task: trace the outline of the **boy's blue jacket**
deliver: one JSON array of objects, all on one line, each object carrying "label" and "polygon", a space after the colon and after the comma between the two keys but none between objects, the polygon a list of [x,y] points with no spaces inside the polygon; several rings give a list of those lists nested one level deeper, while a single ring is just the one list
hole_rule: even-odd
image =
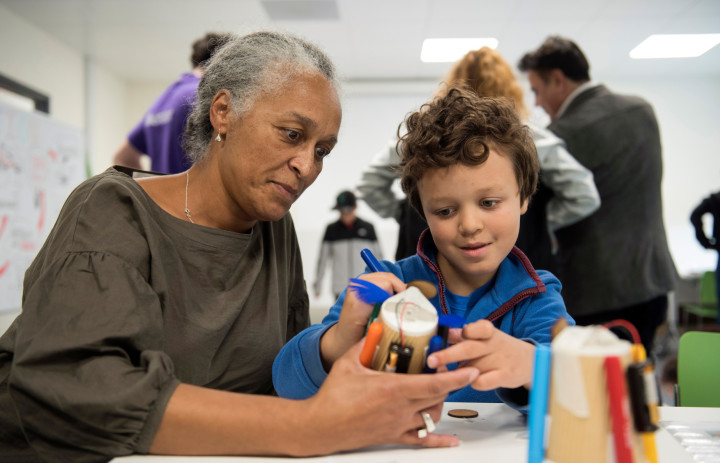
[{"label": "boy's blue jacket", "polygon": [[[380,262],[386,271],[394,273],[403,281],[424,280],[432,282],[438,289],[438,293],[431,301],[440,314],[451,313],[465,317],[468,323],[487,318],[499,329],[517,338],[537,344],[548,344],[551,340],[551,328],[561,316],[571,324],[575,323],[567,312],[561,294],[561,285],[558,279],[547,271],[536,271],[523,253],[516,246],[501,263],[495,277],[487,284],[465,297],[452,294],[446,288],[436,260],[436,248],[427,229],[419,239],[418,254],[394,263],[386,261]],[[319,348],[320,340],[325,331],[338,321],[345,296],[344,291],[323,321],[304,330],[287,343],[276,358],[273,367],[273,382],[278,395],[282,397],[300,399],[315,395],[327,375],[322,365]],[[494,391],[478,391],[468,386],[450,394],[446,400],[452,402],[497,402],[501,400],[522,411],[527,408],[528,394],[524,388],[512,389],[500,388]]]}]

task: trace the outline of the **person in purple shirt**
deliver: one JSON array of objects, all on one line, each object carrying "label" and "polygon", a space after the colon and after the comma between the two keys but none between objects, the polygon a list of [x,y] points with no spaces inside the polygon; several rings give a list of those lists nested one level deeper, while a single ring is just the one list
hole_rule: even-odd
[{"label": "person in purple shirt", "polygon": [[152,105],[141,120],[128,135],[126,140],[114,156],[114,164],[141,169],[141,157],[144,153],[150,157],[151,164],[150,169],[156,172],[172,174],[186,171],[191,165],[182,146],[182,139],[188,114],[196,97],[198,85],[203,74],[204,65],[212,55],[228,38],[227,34],[209,33],[193,43],[191,57],[192,71],[184,73],[171,85],[163,93]]}]

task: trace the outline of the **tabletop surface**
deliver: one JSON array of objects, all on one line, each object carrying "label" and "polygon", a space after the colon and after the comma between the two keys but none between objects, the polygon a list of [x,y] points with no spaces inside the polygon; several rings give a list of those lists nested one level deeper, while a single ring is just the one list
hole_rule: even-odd
[{"label": "tabletop surface", "polygon": [[[208,457],[134,456],[115,458],[111,463],[195,463],[203,461],[215,463],[263,463],[297,461],[305,463],[411,463],[429,463],[479,461],[517,463],[527,463],[528,432],[523,418],[518,412],[503,404],[471,403],[445,403],[442,420],[437,424],[436,433],[453,434],[458,436],[462,442],[458,448],[426,449],[402,446],[384,446],[367,448],[356,451],[313,458],[245,457]],[[698,431],[706,431],[714,435],[720,457],[720,408],[660,407],[661,427],[656,434],[659,463],[689,463],[694,461],[693,454],[684,447],[676,436],[675,430],[684,427]],[[458,408],[477,410],[480,416],[474,418],[455,418],[448,416],[447,411]]]}]

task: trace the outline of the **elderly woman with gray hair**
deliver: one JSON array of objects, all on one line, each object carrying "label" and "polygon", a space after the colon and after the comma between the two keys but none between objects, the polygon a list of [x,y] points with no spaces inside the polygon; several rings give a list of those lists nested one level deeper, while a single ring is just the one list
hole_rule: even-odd
[{"label": "elderly woman with gray hair", "polygon": [[[431,375],[392,375],[363,368],[359,361],[360,343],[337,361],[323,387],[311,399],[294,401],[275,397],[271,377],[271,363],[283,344],[309,325],[308,301],[298,243],[289,210],[294,201],[313,183],[336,142],[342,116],[333,64],[317,47],[291,35],[262,31],[233,39],[214,55],[199,86],[198,97],[186,128],[186,149],[195,164],[185,173],[136,179],[114,168],[83,182],[68,198],[48,239],[25,275],[22,312],[0,340],[0,461],[107,461],[116,456],[138,453],[183,454],[316,455],[390,442],[431,447],[457,445],[456,437],[443,435],[418,436],[426,413],[438,420],[446,393],[469,384],[477,374],[471,368]],[[404,290],[400,280],[386,284],[386,291]]]}]

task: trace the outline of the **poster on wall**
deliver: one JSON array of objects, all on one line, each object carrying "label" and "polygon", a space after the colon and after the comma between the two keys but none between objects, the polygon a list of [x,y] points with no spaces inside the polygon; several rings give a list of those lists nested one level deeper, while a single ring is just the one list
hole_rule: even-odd
[{"label": "poster on wall", "polygon": [[60,123],[41,113],[25,111],[0,103],[0,311],[16,311],[20,309],[23,276],[52,228],[65,199],[74,188],[86,178],[83,134],[81,130]]}]

